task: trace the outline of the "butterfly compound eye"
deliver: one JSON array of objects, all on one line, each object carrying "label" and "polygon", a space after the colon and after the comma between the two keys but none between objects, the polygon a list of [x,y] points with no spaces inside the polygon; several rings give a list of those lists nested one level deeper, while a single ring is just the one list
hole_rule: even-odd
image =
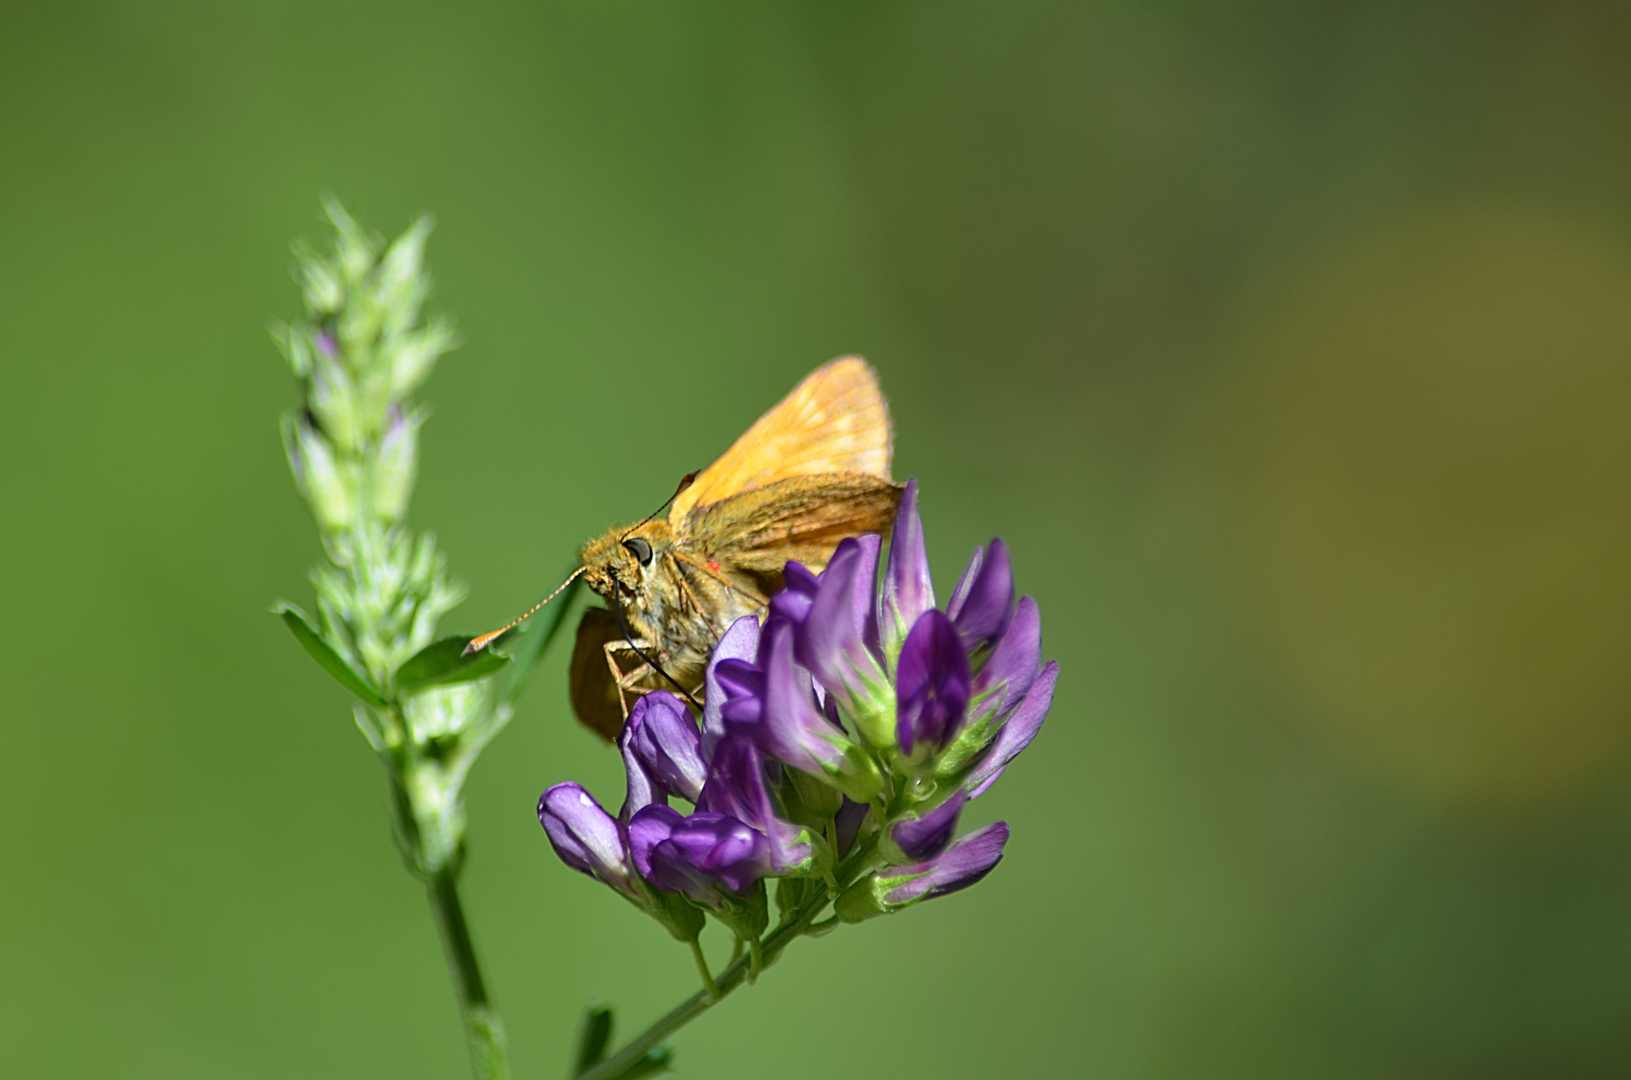
[{"label": "butterfly compound eye", "polygon": [[645,539],[638,537],[632,537],[622,541],[622,545],[633,555],[642,566],[649,566],[653,557],[653,552],[651,546]]}]

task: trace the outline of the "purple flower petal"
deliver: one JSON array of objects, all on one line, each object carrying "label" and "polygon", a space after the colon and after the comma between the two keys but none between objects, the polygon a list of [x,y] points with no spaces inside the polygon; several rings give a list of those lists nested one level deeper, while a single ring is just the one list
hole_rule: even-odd
[{"label": "purple flower petal", "polygon": [[771,872],[767,842],[762,835],[729,815],[699,812],[684,818],[669,807],[650,806],[637,813],[630,825],[630,844],[636,865],[645,879],[661,890],[680,893],[700,902],[719,907],[723,902],[722,892],[743,894],[760,878]]},{"label": "purple flower petal", "polygon": [[538,816],[557,855],[569,866],[617,888],[631,896],[637,896],[622,835],[617,823],[580,784],[568,782],[553,786],[541,796],[538,805]]},{"label": "purple flower petal", "polygon": [[876,637],[873,587],[881,539],[876,533],[841,541],[819,579],[819,588],[805,618],[796,624],[797,659],[832,693],[854,701],[870,694],[869,686],[883,683],[885,677],[867,641]]},{"label": "purple flower petal", "polygon": [[667,805],[667,794],[654,782],[632,747],[620,736],[617,744],[624,763],[626,784],[626,797],[618,819],[626,824],[639,810],[649,805]]},{"label": "purple flower petal", "polygon": [[1009,628],[996,643],[987,661],[973,681],[972,694],[977,698],[996,690],[995,696],[979,708],[980,715],[992,713],[1001,714],[1016,705],[1028,690],[1040,671],[1041,661],[1041,631],[1039,608],[1029,596],[1021,598]]},{"label": "purple flower petal", "polygon": [[662,879],[667,869],[689,869],[720,883],[727,892],[738,894],[745,893],[759,879],[773,872],[765,836],[729,815],[698,813],[682,820],[674,829],[668,840],[658,844],[653,853],[654,872]]},{"label": "purple flower petal", "polygon": [[714,745],[725,735],[725,725],[721,711],[728,695],[719,684],[716,670],[721,663],[731,660],[749,662],[757,655],[760,630],[758,618],[750,615],[737,619],[727,630],[715,647],[705,673],[705,694],[700,743],[702,756],[705,761],[711,757]]},{"label": "purple flower petal", "polygon": [[642,808],[633,815],[628,825],[629,849],[633,864],[643,878],[652,880],[651,853],[657,844],[669,838],[675,828],[683,819],[683,815],[672,808],[661,804],[654,804]]},{"label": "purple flower petal", "polygon": [[809,674],[794,661],[794,625],[785,619],[774,618],[765,625],[759,646],[764,682],[762,714],[756,722],[734,721],[729,702],[726,713],[727,727],[748,737],[767,755],[793,767],[818,775],[839,767],[844,755],[832,740],[840,734],[834,731],[817,705]]},{"label": "purple flower petal", "polygon": [[958,789],[939,806],[918,818],[900,821],[893,828],[889,837],[908,859],[919,862],[935,857],[945,851],[955,833],[957,821],[961,810],[968,798],[964,790]]},{"label": "purple flower petal", "polygon": [[936,606],[922,525],[917,506],[917,483],[909,479],[898,508],[892,534],[889,558],[880,593],[878,618],[885,656],[892,656],[897,652],[906,634],[924,612]]},{"label": "purple flower petal", "polygon": [[948,602],[947,612],[972,652],[999,637],[1006,630],[1013,615],[1014,593],[1010,561],[1006,545],[999,539],[993,539],[985,549],[977,549]]},{"label": "purple flower petal", "polygon": [[817,576],[802,564],[796,561],[787,561],[784,570],[784,589],[771,599],[770,615],[791,619],[794,623],[802,623],[808,615],[819,588]]},{"label": "purple flower petal", "polygon": [[990,872],[1001,859],[1003,848],[1009,836],[1009,829],[1005,822],[997,822],[963,838],[937,859],[890,871],[887,879],[880,878],[880,884],[901,880],[900,884],[886,888],[882,896],[884,904],[895,906],[946,895],[974,885]]},{"label": "purple flower petal", "polygon": [[813,856],[813,848],[803,837],[803,829],[778,818],[766,781],[766,764],[757,748],[744,736],[731,736],[717,744],[706,784],[697,803],[698,811],[730,816],[764,834],[775,874],[806,865]]},{"label": "purple flower petal", "polygon": [[643,696],[636,702],[619,738],[619,744],[626,754],[632,753],[654,785],[663,795],[676,796],[695,803],[706,778],[706,767],[702,759],[698,732],[689,712],[675,696],[665,691],[654,691]]},{"label": "purple flower petal", "polygon": [[1058,671],[1057,661],[1049,661],[1032,684],[1024,698],[975,766],[963,784],[973,798],[983,794],[999,777],[1008,763],[1027,747],[1039,730],[1050,708]]},{"label": "purple flower petal", "polygon": [[953,736],[964,718],[970,694],[971,678],[965,646],[948,616],[932,608],[919,617],[904,642],[897,665],[897,740],[904,753],[911,754],[916,743],[925,742],[931,750],[937,749]]}]

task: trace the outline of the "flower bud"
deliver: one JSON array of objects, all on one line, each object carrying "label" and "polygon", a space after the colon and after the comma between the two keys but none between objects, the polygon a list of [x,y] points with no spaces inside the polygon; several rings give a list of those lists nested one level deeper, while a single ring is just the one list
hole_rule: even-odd
[{"label": "flower bud", "polygon": [[796,657],[816,678],[853,722],[861,739],[873,748],[893,745],[893,690],[875,651],[878,627],[872,587],[882,538],[876,533],[841,540],[823,573],[812,584],[805,575],[793,575],[795,598],[784,598],[780,611],[796,629]]},{"label": "flower bud", "polygon": [[697,728],[689,713],[675,696],[665,691],[655,691],[642,696],[635,704],[617,742],[627,756],[632,755],[652,783],[658,796],[677,796],[695,804],[702,790],[707,770],[702,757]]},{"label": "flower bud", "polygon": [[897,716],[896,737],[902,752],[909,755],[921,744],[929,754],[935,752],[958,732],[966,715],[972,681],[965,645],[951,619],[936,609],[929,609],[919,617],[902,645],[897,670]]},{"label": "flower bud", "polygon": [[686,817],[669,807],[654,804],[638,810],[629,823],[629,841],[632,858],[642,877],[661,890],[679,893],[717,910],[725,907],[727,893],[745,895],[762,878],[773,871],[769,846],[766,836],[730,815],[699,811]]},{"label": "flower bud", "polygon": [[427,378],[437,359],[456,345],[456,338],[451,328],[445,321],[435,320],[422,331],[401,341],[391,357],[389,384],[391,397],[399,400],[405,399]]},{"label": "flower bud", "polygon": [[920,901],[940,897],[974,885],[984,878],[1000,860],[1010,831],[1004,822],[997,822],[964,837],[936,859],[881,871],[858,882],[843,893],[834,906],[835,913],[845,922],[859,922],[878,915],[888,914]]},{"label": "flower bud", "polygon": [[554,785],[541,796],[538,805],[538,816],[558,856],[568,865],[617,889],[638,902],[641,894],[635,883],[622,836],[617,823],[581,785],[569,782]]},{"label": "flower bud", "polygon": [[1006,545],[999,539],[993,539],[987,547],[977,549],[954,590],[946,610],[971,652],[988,646],[1005,632],[1013,616],[1014,592],[1010,560]]},{"label": "flower bud", "polygon": [[355,484],[337,460],[328,442],[305,417],[286,417],[283,426],[285,448],[297,487],[306,500],[321,530],[335,533],[352,523],[355,512]]},{"label": "flower bud", "polygon": [[405,415],[394,404],[390,409],[387,425],[372,463],[370,492],[373,514],[386,521],[393,523],[400,521],[405,514],[415,481],[417,465],[417,434],[424,417],[423,409]]},{"label": "flower bud", "polygon": [[361,446],[361,433],[354,386],[338,361],[318,349],[312,355],[312,367],[306,390],[307,407],[325,434],[341,452],[355,453]]},{"label": "flower bud", "polygon": [[901,862],[919,862],[938,856],[946,849],[955,833],[959,813],[969,797],[959,788],[939,806],[918,817],[905,819],[896,823],[890,830],[889,837],[891,845],[902,857]]},{"label": "flower bud", "polygon": [[908,632],[923,613],[935,607],[934,593],[921,520],[917,508],[917,485],[915,479],[908,481],[898,508],[891,537],[889,558],[878,600],[881,647],[892,670]]}]

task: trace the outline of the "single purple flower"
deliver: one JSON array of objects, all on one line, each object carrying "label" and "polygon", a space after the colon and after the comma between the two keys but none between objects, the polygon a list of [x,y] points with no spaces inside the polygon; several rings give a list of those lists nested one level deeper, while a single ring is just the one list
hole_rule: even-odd
[{"label": "single purple flower", "polygon": [[990,655],[972,682],[972,695],[980,702],[975,711],[981,715],[993,713],[1000,714],[1013,708],[1026,694],[1039,673],[1041,666],[1041,631],[1039,610],[1033,598],[1021,597],[1009,627],[992,649]]},{"label": "single purple flower", "polygon": [[1006,545],[999,539],[993,539],[986,548],[977,549],[954,590],[946,609],[971,652],[991,643],[1005,632],[1013,615],[1014,591],[1010,561]]},{"label": "single purple flower", "polygon": [[845,922],[859,922],[872,917],[890,913],[917,902],[949,894],[974,885],[990,872],[1000,860],[1010,831],[1005,823],[997,822],[966,836],[934,858],[881,871],[854,884],[841,895],[834,905],[835,914]]},{"label": "single purple flower", "polygon": [[755,667],[739,660],[728,660],[717,665],[716,678],[727,696],[722,711],[727,731],[748,738],[766,755],[798,769],[819,775],[837,771],[844,761],[843,734],[832,726],[818,705],[809,673],[795,661],[795,625],[785,619],[772,617],[762,629],[759,642],[759,665]]},{"label": "single purple flower", "polygon": [[921,862],[944,852],[954,836],[960,811],[969,798],[964,790],[958,789],[941,804],[920,817],[898,822],[891,831],[890,838],[903,855],[912,862]]},{"label": "single purple flower", "polygon": [[908,481],[898,508],[891,537],[889,557],[878,599],[878,621],[880,628],[882,652],[888,657],[896,656],[908,632],[922,614],[936,606],[923,529],[917,506],[917,485],[914,479]]},{"label": "single purple flower", "polygon": [[978,760],[964,782],[971,798],[980,796],[998,779],[1009,762],[1028,746],[1039,730],[1050,708],[1058,672],[1057,661],[1049,661],[1031,685],[1020,703]]},{"label": "single purple flower", "polygon": [[674,695],[665,691],[654,691],[641,697],[631,710],[618,742],[626,758],[632,754],[653,786],[656,799],[672,796],[696,802],[706,779],[706,767],[702,755],[698,730],[689,712]]},{"label": "single purple flower", "polygon": [[966,714],[971,688],[971,677],[967,653],[952,620],[935,608],[921,615],[904,641],[897,666],[897,711],[896,738],[903,753],[909,754],[921,742],[932,752],[944,745],[958,730]]},{"label": "single purple flower", "polygon": [[622,834],[617,823],[580,784],[568,782],[554,785],[541,796],[538,805],[538,816],[556,853],[569,866],[618,889],[632,898],[638,899],[638,888],[633,879]]},{"label": "single purple flower", "polygon": [[796,629],[796,658],[811,672],[827,692],[836,696],[844,710],[864,725],[867,718],[879,711],[879,696],[887,693],[888,681],[874,648],[878,639],[874,584],[881,539],[876,533],[841,541],[816,583],[815,591],[803,619],[794,619],[798,605],[784,603],[783,611]]},{"label": "single purple flower", "polygon": [[659,889],[676,892],[715,908],[724,907],[724,893],[745,895],[759,879],[772,872],[768,841],[763,835],[730,815],[700,811],[684,817],[670,807],[651,805],[638,812],[629,825],[630,847],[634,863],[644,878]]},{"label": "single purple flower", "polygon": [[974,885],[984,878],[999,862],[1010,831],[1005,822],[997,822],[964,837],[936,859],[891,870],[888,877],[878,880],[883,891],[880,898],[885,907],[894,907],[946,895]]}]

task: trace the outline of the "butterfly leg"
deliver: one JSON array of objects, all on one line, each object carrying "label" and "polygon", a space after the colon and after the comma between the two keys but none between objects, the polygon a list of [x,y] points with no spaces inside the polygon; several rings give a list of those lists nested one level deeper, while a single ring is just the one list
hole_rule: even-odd
[{"label": "butterfly leg", "polygon": [[[641,653],[651,647],[643,642],[635,643],[620,639],[606,642],[603,648],[607,664],[618,693],[619,703],[625,721],[630,711],[628,694],[644,694],[646,689],[638,687],[637,683],[655,673],[653,666],[641,657]],[[620,655],[633,656],[640,661],[638,665],[625,673],[617,660]]]},{"label": "butterfly leg", "polygon": [[[630,708],[629,695],[643,696],[655,689],[679,689],[640,654],[650,655],[651,646],[644,642],[634,642],[618,639],[606,643],[603,647],[608,667],[617,690],[623,717],[626,721]],[[705,683],[700,682],[688,691],[680,691],[694,702],[698,702],[703,698]],[[619,655],[631,655],[640,660],[639,664],[627,672],[623,671],[618,661]],[[665,654],[658,653],[657,660],[665,662],[670,658]],[[662,675],[662,681],[656,681]]]}]

